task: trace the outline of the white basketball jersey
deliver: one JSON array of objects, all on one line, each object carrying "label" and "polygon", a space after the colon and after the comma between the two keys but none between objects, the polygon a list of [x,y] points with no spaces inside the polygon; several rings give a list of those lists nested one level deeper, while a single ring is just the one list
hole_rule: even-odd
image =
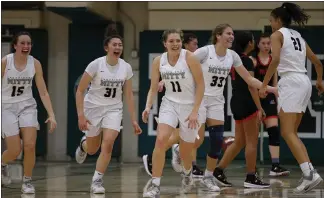
[{"label": "white basketball jersey", "polygon": [[209,96],[223,96],[223,93],[224,87],[226,83],[226,79],[228,76],[233,65],[234,61],[232,53],[230,49],[227,49],[227,51],[225,57],[218,57],[216,54],[214,45],[209,45],[204,47],[208,49],[208,56],[206,60],[202,64],[202,69],[204,77],[205,87],[205,91],[204,95]]},{"label": "white basketball jersey", "polygon": [[86,67],[86,72],[93,77],[89,90],[85,97],[84,101],[90,102],[92,104],[101,106],[108,105],[114,105],[122,102],[123,84],[124,86],[125,81],[130,79],[133,75],[132,70],[130,65],[122,59],[119,59],[117,65],[113,66],[108,65],[106,60],[106,56],[98,58],[89,64],[87,68]]},{"label": "white basketball jersey", "polygon": [[195,83],[190,69],[187,64],[186,60],[186,56],[187,50],[182,49],[179,57],[177,63],[173,66],[170,65],[168,61],[167,52],[166,52],[161,55],[160,64],[159,70],[166,89],[165,96],[168,100],[178,103],[183,104],[193,104],[195,100]]},{"label": "white basketball jersey", "polygon": [[306,44],[304,40],[301,36],[300,33],[294,30],[286,28],[281,28],[277,31],[280,31],[282,33],[283,37],[283,43],[282,48],[280,54],[280,61],[278,67],[278,71],[279,75],[285,72],[295,72],[306,73],[307,71],[305,67],[306,55]]},{"label": "white basketball jersey", "polygon": [[12,53],[13,54],[9,54],[6,56],[7,62],[6,67],[4,75],[2,79],[2,103],[16,103],[24,101],[33,98],[32,89],[32,84],[35,73],[35,70],[34,59],[32,56],[28,56],[27,61],[27,63],[25,69],[21,71],[18,71],[15,66],[14,59],[14,54]]}]

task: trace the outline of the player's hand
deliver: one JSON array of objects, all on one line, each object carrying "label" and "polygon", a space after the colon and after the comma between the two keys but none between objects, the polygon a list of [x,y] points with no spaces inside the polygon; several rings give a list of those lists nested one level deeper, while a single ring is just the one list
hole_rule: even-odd
[{"label": "player's hand", "polygon": [[150,111],[149,107],[148,109],[147,107],[142,113],[142,120],[145,124],[146,123],[148,122],[148,118]]},{"label": "player's hand", "polygon": [[161,92],[163,91],[164,87],[164,82],[162,81],[160,81],[158,85],[158,91]]},{"label": "player's hand", "polygon": [[188,128],[193,129],[197,129],[199,126],[198,117],[198,113],[194,112],[191,112],[191,113],[187,119],[186,118],[185,122],[189,121],[188,126]]},{"label": "player's hand", "polygon": [[324,85],[322,81],[323,80],[318,80],[316,83],[316,88],[318,91],[318,95],[320,95],[324,93]]},{"label": "player's hand", "polygon": [[90,121],[86,119],[87,118],[83,115],[79,116],[78,117],[78,121],[79,129],[82,131],[87,131],[88,129],[88,125],[91,125]]},{"label": "player's hand", "polygon": [[277,98],[279,96],[278,92],[278,88],[277,87],[267,86],[266,89],[266,93],[273,93]]},{"label": "player's hand", "polygon": [[261,108],[258,112],[257,116],[258,114],[258,120],[261,122],[265,119],[266,115],[265,111]]},{"label": "player's hand", "polygon": [[267,95],[266,87],[261,87],[259,90],[259,97],[261,98],[265,98]]},{"label": "player's hand", "polygon": [[49,133],[52,133],[53,132],[57,125],[57,123],[54,116],[50,116],[45,122],[45,123],[49,123],[50,126]]},{"label": "player's hand", "polygon": [[138,124],[137,121],[133,121],[132,123],[134,130],[135,135],[138,135],[142,133],[142,130]]}]

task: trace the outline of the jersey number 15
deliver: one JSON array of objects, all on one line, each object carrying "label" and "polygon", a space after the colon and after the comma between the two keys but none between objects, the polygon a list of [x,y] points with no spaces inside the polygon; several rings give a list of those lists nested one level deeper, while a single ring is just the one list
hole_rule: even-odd
[{"label": "jersey number 15", "polygon": [[14,86],[12,87],[12,91],[11,95],[12,97],[19,96],[22,94],[23,94],[24,88],[24,86],[18,87],[19,86]]}]

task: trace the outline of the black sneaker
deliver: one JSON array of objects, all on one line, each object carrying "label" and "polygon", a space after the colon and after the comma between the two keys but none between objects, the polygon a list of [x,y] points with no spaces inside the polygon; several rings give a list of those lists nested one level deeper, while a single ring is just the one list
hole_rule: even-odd
[{"label": "black sneaker", "polygon": [[202,170],[201,171],[197,165],[193,165],[192,173],[194,178],[201,177],[205,176],[204,175],[204,172]]},{"label": "black sneaker", "polygon": [[151,156],[147,155],[144,155],[142,158],[144,166],[144,167],[146,171],[149,176],[152,176],[152,160]]},{"label": "black sneaker", "polygon": [[286,169],[282,167],[278,164],[272,164],[272,169],[270,171],[269,176],[288,176],[290,173],[291,172]]},{"label": "black sneaker", "polygon": [[223,170],[219,168],[215,168],[214,172],[213,173],[214,176],[216,181],[219,186],[230,187],[233,185],[229,182],[228,182]]},{"label": "black sneaker", "polygon": [[269,188],[270,186],[270,184],[266,183],[263,182],[262,179],[261,179],[256,175],[258,174],[253,174],[255,175],[248,175],[247,174],[246,179],[244,183],[244,187],[249,188]]}]

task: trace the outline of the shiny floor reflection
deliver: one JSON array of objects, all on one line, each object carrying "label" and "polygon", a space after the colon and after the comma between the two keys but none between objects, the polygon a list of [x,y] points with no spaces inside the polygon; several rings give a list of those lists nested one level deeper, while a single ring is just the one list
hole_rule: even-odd
[{"label": "shiny floor reflection", "polygon": [[[20,191],[22,174],[22,166],[18,164],[11,165],[10,170],[14,183],[7,187],[2,187],[1,192],[2,197],[7,198],[67,198],[131,198],[142,197],[143,189],[150,179],[145,172],[141,164],[126,164],[122,165],[115,163],[111,164],[107,172],[104,177],[104,186],[106,189],[106,195],[91,195],[89,192],[91,180],[95,166],[94,162],[81,165],[74,163],[44,163],[38,162],[34,172],[33,182],[36,189],[36,195],[22,195]],[[208,193],[197,179],[196,186],[189,194],[183,195],[180,194],[180,187],[181,177],[173,171],[171,167],[167,165],[164,172],[164,176],[161,181],[161,194],[160,198],[210,198],[214,197],[221,198],[232,198],[236,197],[255,198],[286,198],[290,197],[311,198],[324,198],[324,187],[323,183],[318,187],[307,194],[299,195],[293,194],[292,190],[297,185],[301,175],[300,169],[296,166],[288,167],[292,174],[288,177],[272,178],[268,176],[270,166],[259,167],[260,177],[264,177],[264,181],[271,183],[271,188],[266,190],[244,189],[243,184],[245,177],[245,168],[241,165],[245,162],[235,162],[227,171],[228,180],[236,186],[232,188],[222,188],[221,193]],[[324,177],[324,167],[316,167],[321,176]]]}]

